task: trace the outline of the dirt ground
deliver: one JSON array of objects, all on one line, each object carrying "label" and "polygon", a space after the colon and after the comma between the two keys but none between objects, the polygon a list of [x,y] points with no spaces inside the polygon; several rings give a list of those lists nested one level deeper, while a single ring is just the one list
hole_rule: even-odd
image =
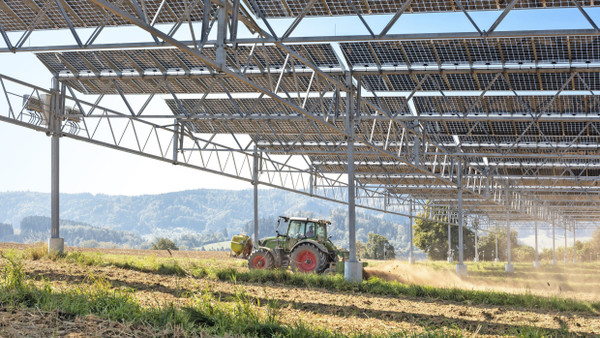
[{"label": "dirt ground", "polygon": [[[40,260],[34,261],[26,260],[25,265],[28,274],[35,280],[47,279],[57,288],[66,288],[78,283],[85,283],[90,274],[104,277],[116,287],[124,287],[136,290],[135,296],[141,304],[149,306],[165,305],[170,303],[185,304],[194,299],[183,295],[196,294],[208,289],[227,302],[240,287],[249,295],[261,300],[260,304],[266,304],[268,300],[278,300],[281,305],[280,317],[284,322],[292,324],[300,320],[310,326],[323,327],[345,333],[359,332],[388,333],[404,330],[419,332],[443,328],[453,330],[457,328],[467,335],[474,333],[485,336],[515,334],[518,327],[533,326],[554,330],[557,335],[561,334],[561,328],[568,328],[569,332],[585,336],[600,336],[600,317],[592,314],[571,313],[525,308],[476,305],[407,297],[386,297],[347,292],[332,292],[321,289],[299,288],[270,284],[236,284],[208,279],[168,276],[109,267],[86,267],[61,261]],[[60,314],[20,310],[13,313],[0,312],[0,336],[20,336],[24,332],[39,332],[41,336],[55,335],[90,336],[111,336],[111,324],[92,316],[80,318],[61,318]],[[397,274],[421,283],[417,272],[412,278],[407,270]],[[371,271],[390,271],[394,266],[376,265]],[[133,328],[144,337],[152,329],[142,326]],[[216,253],[187,253],[203,259]],[[129,250],[118,250],[126,254],[134,254]],[[102,252],[117,253],[112,250],[102,250]],[[188,257],[185,252],[179,252],[184,257]],[[37,331],[27,331],[33,326]],[[394,275],[388,272],[387,279]],[[177,335],[172,331],[166,335]]]}]

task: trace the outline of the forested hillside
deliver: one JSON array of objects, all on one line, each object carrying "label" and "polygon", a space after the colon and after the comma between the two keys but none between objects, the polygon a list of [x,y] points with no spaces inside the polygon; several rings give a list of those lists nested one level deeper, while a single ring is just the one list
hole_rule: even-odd
[{"label": "forested hillside", "polygon": [[[199,247],[204,244],[228,239],[231,234],[242,232],[251,233],[252,209],[252,190],[235,191],[229,190],[194,190],[156,195],[128,196],[118,196],[83,194],[61,194],[61,219],[69,221],[70,226],[80,226],[79,232],[69,234],[78,240],[69,239],[66,224],[61,233],[67,243],[80,243],[86,240],[102,242],[113,242],[119,245],[141,245],[143,241],[127,237],[126,242],[116,238],[128,234],[148,240],[155,236],[166,236],[185,243],[182,247],[191,248]],[[259,190],[259,209],[261,220],[260,237],[273,235],[278,215],[305,216],[329,219],[332,223],[330,234],[338,244],[347,246],[347,215],[345,207],[338,204],[274,189]],[[6,225],[11,224],[17,237],[22,240],[44,238],[45,234],[26,237],[22,236],[36,226],[40,227],[36,233],[48,230],[48,219],[37,219],[37,223],[26,217],[33,216],[50,216],[50,194],[30,192],[0,192],[0,223],[4,224],[2,233],[13,231]],[[378,233],[390,238],[391,242],[402,251],[407,242],[407,218],[372,212],[364,212],[359,209],[357,216],[357,240],[366,241],[368,232]],[[123,231],[123,233],[114,232],[109,235],[102,235],[96,230],[90,230],[85,226]],[[115,236],[113,241],[106,237]]]}]

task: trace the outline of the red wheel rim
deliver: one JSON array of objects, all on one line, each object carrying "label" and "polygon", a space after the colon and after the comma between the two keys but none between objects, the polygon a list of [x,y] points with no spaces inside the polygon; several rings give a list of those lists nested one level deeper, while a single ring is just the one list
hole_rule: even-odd
[{"label": "red wheel rim", "polygon": [[303,272],[313,272],[316,267],[317,261],[315,255],[311,252],[307,250],[308,251],[301,251],[297,257],[297,265],[300,271]]},{"label": "red wheel rim", "polygon": [[266,265],[266,259],[262,256],[257,256],[253,259],[252,263],[255,268],[260,269],[264,269]]}]

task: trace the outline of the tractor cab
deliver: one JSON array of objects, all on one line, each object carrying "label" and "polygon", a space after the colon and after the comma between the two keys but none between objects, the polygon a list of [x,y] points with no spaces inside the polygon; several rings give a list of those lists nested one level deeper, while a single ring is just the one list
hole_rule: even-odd
[{"label": "tractor cab", "polygon": [[317,220],[306,218],[286,218],[280,217],[280,219],[287,219],[288,227],[287,231],[285,235],[286,239],[284,244],[286,250],[290,250],[300,241],[310,239],[319,242],[324,242],[327,238],[327,225],[329,222],[321,220]]}]

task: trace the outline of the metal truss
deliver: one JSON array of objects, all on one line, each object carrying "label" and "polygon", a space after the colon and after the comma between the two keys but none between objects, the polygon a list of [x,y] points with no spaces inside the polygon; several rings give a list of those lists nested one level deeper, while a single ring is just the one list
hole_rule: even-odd
[{"label": "metal truss", "polygon": [[[66,136],[253,182],[252,164],[256,145],[262,167],[259,183],[345,203],[349,145],[353,148],[357,204],[367,208],[403,214],[410,203],[456,206],[458,191],[467,192],[462,202],[471,214],[501,220],[509,209],[513,220],[575,221],[590,222],[598,205],[600,105],[596,95],[600,65],[598,28],[585,9],[594,2],[547,0],[544,7],[577,8],[592,28],[579,30],[499,31],[498,27],[511,10],[537,8],[538,1],[514,0],[500,4],[495,1],[332,1],[187,1],[31,1],[24,1],[18,12],[30,14],[21,18],[10,14],[13,5],[1,4],[0,30],[9,51],[54,51],[38,56],[63,84],[63,96],[74,103],[74,109],[90,113],[66,113],[62,132]],[[462,12],[473,25],[474,32],[410,34],[389,34],[404,13]],[[370,33],[364,36],[293,36],[305,16],[356,15]],[[98,44],[94,42],[105,27],[132,24],[148,32],[153,41],[128,44]],[[24,47],[34,29],[68,28],[77,44],[66,46]],[[4,120],[44,131],[42,113],[29,109],[11,117],[12,107]],[[479,27],[469,13],[478,10],[496,10],[500,13],[490,28]],[[393,15],[382,31],[376,33],[362,16],[373,14]],[[170,114],[157,115],[145,110],[150,103],[166,96]],[[120,97],[125,107],[122,111],[100,108],[99,103],[106,96]],[[293,18],[282,36],[276,35],[268,20],[277,17]],[[85,44],[76,31],[83,26],[97,27]],[[127,96],[145,94],[144,106],[134,109]],[[245,25],[256,37],[238,38],[237,23]],[[193,39],[185,42],[174,37],[186,25]],[[98,96],[97,103],[86,103],[75,97],[81,93]],[[40,87],[25,106],[42,99]],[[289,165],[294,156],[303,159],[303,167]],[[21,30],[22,34],[15,43],[7,33]],[[217,32],[215,41],[207,38],[211,31]],[[226,135],[230,143],[216,142]],[[144,49],[122,51],[123,47]],[[94,14],[82,17],[83,10]]]},{"label": "metal truss", "polygon": [[[85,101],[70,87],[64,84],[58,93],[5,76],[0,75],[1,101],[6,114],[0,115],[0,121],[6,122],[50,134],[49,114],[52,97],[61,96],[63,111],[60,116],[60,136],[138,155],[157,160],[217,174],[264,186],[277,188],[340,203],[347,203],[348,186],[342,174],[324,173],[308,164],[298,167],[289,163],[293,155],[275,155],[255,150],[253,141],[231,134],[232,141],[222,143],[218,141],[221,130],[216,130],[211,134],[194,132],[189,122],[179,122],[172,117],[166,125],[161,117],[154,119],[160,123],[152,122],[153,117],[140,114],[148,102],[139,111],[123,113],[103,105],[104,96],[98,96],[94,102]],[[407,196],[390,194],[386,185],[356,185],[355,192],[356,206],[406,216]],[[132,108],[133,104],[123,97],[125,106]],[[253,165],[256,158],[258,171],[254,174]]]}]

